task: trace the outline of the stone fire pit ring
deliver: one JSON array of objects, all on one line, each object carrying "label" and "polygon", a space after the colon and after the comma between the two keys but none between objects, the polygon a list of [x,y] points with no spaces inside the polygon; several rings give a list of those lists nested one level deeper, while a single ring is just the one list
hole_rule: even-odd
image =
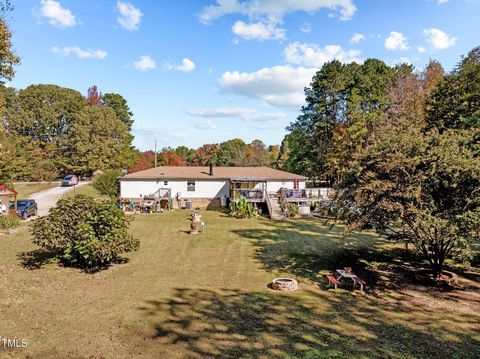
[{"label": "stone fire pit ring", "polygon": [[290,278],[275,278],[272,282],[272,289],[282,291],[294,291],[298,289],[298,284],[297,280]]}]

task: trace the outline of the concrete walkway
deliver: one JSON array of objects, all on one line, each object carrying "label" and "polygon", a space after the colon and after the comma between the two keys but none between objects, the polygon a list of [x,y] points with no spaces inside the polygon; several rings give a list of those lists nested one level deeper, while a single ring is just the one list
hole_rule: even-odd
[{"label": "concrete walkway", "polygon": [[[63,197],[67,192],[73,191],[73,187],[62,187],[58,186],[50,189],[35,193],[29,196],[29,199],[33,199],[37,202],[38,208],[38,216],[48,215],[50,209],[56,205],[57,201]],[[76,186],[77,188],[79,187],[87,184],[91,182],[81,182]]]}]

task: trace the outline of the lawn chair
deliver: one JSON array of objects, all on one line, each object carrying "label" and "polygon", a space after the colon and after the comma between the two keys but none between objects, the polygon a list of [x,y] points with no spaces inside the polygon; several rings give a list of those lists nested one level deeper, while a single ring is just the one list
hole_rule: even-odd
[{"label": "lawn chair", "polygon": [[336,279],[333,275],[327,275],[327,278],[329,281],[330,286],[334,285],[335,290],[337,289],[337,285],[341,284],[340,283],[340,281]]}]

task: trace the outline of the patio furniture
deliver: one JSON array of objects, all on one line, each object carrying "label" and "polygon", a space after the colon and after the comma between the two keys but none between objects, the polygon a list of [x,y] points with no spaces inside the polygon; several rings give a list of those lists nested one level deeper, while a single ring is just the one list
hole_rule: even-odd
[{"label": "patio furniture", "polygon": [[364,286],[367,283],[357,276],[352,272],[350,267],[346,267],[345,269],[337,269],[336,272],[340,275],[335,278],[339,281],[343,278],[347,278],[351,279],[353,283],[353,287],[358,284],[359,285],[362,292],[363,292]]},{"label": "patio furniture", "polygon": [[337,285],[341,284],[340,283],[340,281],[336,279],[333,275],[328,275],[327,278],[329,280],[330,286],[333,285],[336,291],[337,288]]}]

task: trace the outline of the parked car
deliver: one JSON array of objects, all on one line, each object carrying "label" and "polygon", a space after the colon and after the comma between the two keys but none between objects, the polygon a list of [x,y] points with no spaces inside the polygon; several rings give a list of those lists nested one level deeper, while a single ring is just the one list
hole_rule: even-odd
[{"label": "parked car", "polygon": [[38,207],[36,201],[32,199],[28,199],[26,200],[18,200],[17,203],[17,214],[21,219],[25,220],[29,217],[32,216],[36,216],[38,212]]},{"label": "parked car", "polygon": [[65,176],[61,183],[61,186],[64,187],[73,186],[78,184],[79,180],[78,176],[74,175],[67,175],[69,176]]}]

